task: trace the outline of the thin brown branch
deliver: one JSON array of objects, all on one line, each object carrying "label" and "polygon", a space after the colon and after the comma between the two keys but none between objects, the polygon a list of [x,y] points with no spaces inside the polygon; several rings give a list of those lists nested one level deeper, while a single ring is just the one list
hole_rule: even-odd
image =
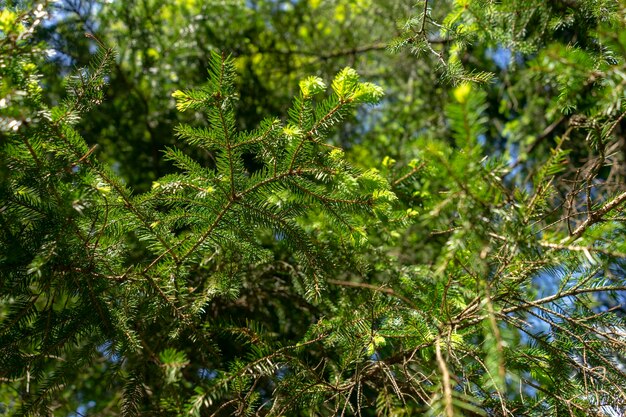
[{"label": "thin brown branch", "polygon": [[555,301],[562,298],[580,295],[587,293],[622,291],[626,291],[626,286],[601,286],[599,287],[594,287],[580,288],[564,291],[533,301],[523,301],[522,304],[502,309],[500,313],[502,314],[506,314],[517,311],[527,309],[530,307],[537,307],[541,305]]},{"label": "thin brown branch", "polygon": [[439,338],[435,343],[436,359],[442,375],[442,380],[443,392],[445,407],[445,417],[454,417],[454,412],[452,395],[452,391],[449,371],[446,363],[442,355],[440,346],[441,342]]},{"label": "thin brown branch", "polygon": [[417,308],[411,300],[404,296],[398,293],[391,288],[381,286],[377,286],[372,284],[360,282],[346,281],[329,279],[327,282],[334,285],[346,287],[367,289],[386,294],[398,299],[402,300],[404,303],[413,308]]},{"label": "thin brown branch", "polygon": [[600,208],[590,213],[587,219],[580,225],[576,228],[568,240],[568,243],[572,243],[583,235],[588,228],[594,224],[602,220],[605,215],[612,210],[620,206],[626,199],[626,191],[617,196],[612,200],[606,203]]}]

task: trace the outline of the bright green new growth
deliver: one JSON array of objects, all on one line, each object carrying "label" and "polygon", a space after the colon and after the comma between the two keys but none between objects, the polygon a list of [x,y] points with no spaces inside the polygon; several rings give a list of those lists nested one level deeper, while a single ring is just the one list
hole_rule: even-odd
[{"label": "bright green new growth", "polygon": [[323,92],[326,90],[326,86],[323,81],[320,77],[311,76],[299,82],[299,84],[303,98],[309,98],[313,96]]}]

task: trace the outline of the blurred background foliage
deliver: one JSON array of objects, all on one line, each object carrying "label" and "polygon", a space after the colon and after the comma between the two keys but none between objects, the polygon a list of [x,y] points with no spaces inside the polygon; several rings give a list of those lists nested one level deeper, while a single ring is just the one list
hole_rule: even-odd
[{"label": "blurred background foliage", "polygon": [[[152,181],[172,169],[163,160],[162,149],[173,141],[172,130],[182,116],[175,111],[171,93],[182,85],[199,86],[206,80],[207,58],[213,49],[234,55],[239,73],[240,103],[238,109],[238,121],[243,128],[251,128],[268,115],[285,114],[300,79],[312,74],[328,79],[344,66],[350,65],[372,82],[400,83],[403,77],[395,77],[395,71],[412,71],[409,62],[396,66],[387,64],[402,62],[402,57],[388,54],[385,50],[390,34],[401,35],[395,21],[411,12],[411,4],[390,4],[368,0],[349,2],[266,2],[226,1],[190,1],[68,2],[55,5],[55,19],[42,31],[42,35],[57,54],[49,64],[50,93],[62,95],[61,77],[74,67],[86,65],[95,46],[82,33],[93,33],[109,45],[114,45],[119,56],[118,63],[111,73],[106,103],[89,118],[83,129],[88,137],[98,138],[101,156],[110,160],[137,190],[148,190]],[[343,132],[344,141],[354,134]],[[117,122],[111,126],[111,117]]]},{"label": "blurred background foliage", "polygon": [[[251,128],[268,115],[285,114],[300,79],[313,74],[328,79],[346,64],[355,68],[365,78],[382,86],[388,95],[378,110],[364,112],[338,133],[337,142],[352,149],[353,160],[367,167],[381,163],[387,155],[403,166],[417,155],[420,141],[444,137],[447,129],[443,110],[455,84],[466,79],[484,81],[480,76],[494,79],[482,88],[488,93],[488,129],[482,138],[486,155],[495,153],[518,160],[521,169],[534,166],[569,126],[567,116],[578,115],[583,126],[621,111],[621,70],[614,55],[623,47],[617,15],[620,6],[616,1],[582,2],[574,8],[568,1],[508,1],[486,8],[490,2],[440,2],[428,6],[428,18],[423,21],[418,2],[365,0],[353,1],[84,1],[53,2],[50,17],[37,33],[53,56],[47,61],[44,79],[48,101],[54,103],[64,95],[62,79],[74,68],[86,65],[97,47],[84,33],[91,33],[117,50],[118,60],[110,75],[106,101],[80,126],[88,140],[99,145],[98,154],[110,162],[139,191],[148,190],[152,181],[173,169],[163,159],[163,148],[174,141],[173,128],[184,116],[175,111],[171,93],[182,85],[199,86],[205,81],[208,51],[223,50],[236,56],[240,97],[237,120],[242,128]],[[582,140],[573,140],[567,145],[584,154],[585,129],[577,129]]]}]

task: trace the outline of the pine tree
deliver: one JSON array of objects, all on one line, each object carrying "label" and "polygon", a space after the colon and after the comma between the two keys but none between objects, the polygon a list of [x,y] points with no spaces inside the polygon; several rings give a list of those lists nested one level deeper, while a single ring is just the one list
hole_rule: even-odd
[{"label": "pine tree", "polygon": [[[66,97],[52,105],[40,72],[46,45],[35,40],[47,8],[36,6],[26,13],[7,7],[0,12],[0,378],[0,414],[13,415],[482,415],[620,415],[626,408],[624,361],[625,350],[623,301],[625,245],[623,229],[623,60],[615,57],[625,42],[618,34],[625,24],[620,3],[608,1],[548,2],[488,1],[420,2],[390,49],[415,52],[426,62],[436,85],[422,84],[420,92],[438,91],[427,104],[388,94],[347,66],[332,79],[329,91],[322,77],[304,76],[285,116],[261,119],[255,129],[241,129],[237,105],[251,99],[236,91],[241,58],[211,51],[207,58],[208,81],[173,93],[176,108],[185,115],[163,157],[176,169],[153,180],[149,191],[137,191],[121,173],[133,170],[102,162],[89,124],[101,107],[112,76],[125,73],[113,50],[93,34],[86,39],[98,50],[89,66],[74,71],[65,81]],[[475,58],[494,53],[509,57],[510,72],[500,75],[493,61]],[[367,125],[346,149],[337,146],[342,135],[358,123]],[[339,22],[347,14],[358,16],[358,7],[340,1],[332,10]],[[428,125],[411,133],[412,118],[428,121]]]}]

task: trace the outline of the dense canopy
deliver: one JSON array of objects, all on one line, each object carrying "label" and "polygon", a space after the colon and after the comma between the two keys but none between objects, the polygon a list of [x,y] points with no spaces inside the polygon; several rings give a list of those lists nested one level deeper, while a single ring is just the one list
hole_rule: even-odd
[{"label": "dense canopy", "polygon": [[626,0],[0,0],[0,416],[41,416],[620,416],[626,414],[626,119]]}]

